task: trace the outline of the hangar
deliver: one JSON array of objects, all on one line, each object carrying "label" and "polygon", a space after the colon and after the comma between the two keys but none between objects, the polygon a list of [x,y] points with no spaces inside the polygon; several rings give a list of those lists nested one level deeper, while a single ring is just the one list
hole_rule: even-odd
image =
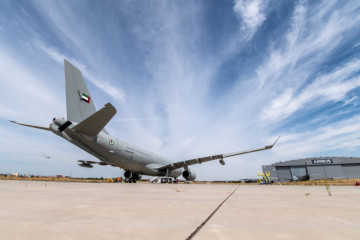
[{"label": "hangar", "polygon": [[262,165],[263,172],[270,172],[270,177],[271,181],[277,182],[281,182],[301,180],[309,179],[312,180],[328,178],[329,179],[349,179],[360,178],[360,158],[350,157],[320,157],[316,158],[309,158],[305,159],[293,160],[283,162],[279,162],[269,165]]}]

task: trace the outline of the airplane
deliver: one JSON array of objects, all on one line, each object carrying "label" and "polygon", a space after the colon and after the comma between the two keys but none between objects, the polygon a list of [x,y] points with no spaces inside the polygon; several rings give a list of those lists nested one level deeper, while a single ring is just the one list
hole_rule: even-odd
[{"label": "airplane", "polygon": [[52,132],[87,152],[101,161],[96,161],[78,160],[78,165],[87,168],[92,168],[95,164],[103,166],[108,165],[120,168],[124,170],[125,182],[134,183],[142,178],[142,175],[153,176],[160,176],[164,177],[164,183],[171,183],[181,175],[186,181],[194,181],[196,178],[196,173],[190,170],[189,166],[215,160],[219,160],[221,165],[225,164],[224,158],[266,150],[273,148],[279,138],[271,145],[244,151],[239,151],[231,153],[214,155],[176,162],[173,162],[164,157],[141,148],[114,137],[109,134],[105,127],[117,112],[114,106],[110,103],[105,104],[98,112],[96,110],[93,99],[86,85],[80,70],[64,59],[66,97],[67,115],[67,119],[55,117],[49,127],[45,127],[9,121],[16,124]]}]

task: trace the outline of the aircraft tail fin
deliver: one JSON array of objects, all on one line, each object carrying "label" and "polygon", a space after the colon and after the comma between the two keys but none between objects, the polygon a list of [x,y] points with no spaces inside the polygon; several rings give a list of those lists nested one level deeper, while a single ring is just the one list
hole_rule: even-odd
[{"label": "aircraft tail fin", "polygon": [[105,126],[112,118],[116,113],[116,109],[109,103],[107,103],[104,107],[76,125],[73,129],[81,132],[91,136],[96,136],[100,133],[99,132],[103,130]]},{"label": "aircraft tail fin", "polygon": [[96,112],[96,108],[95,107],[94,102],[86,85],[83,78],[81,71],[66,60],[64,59],[65,78],[66,94],[67,118],[69,121],[73,121],[79,123],[90,116]]}]

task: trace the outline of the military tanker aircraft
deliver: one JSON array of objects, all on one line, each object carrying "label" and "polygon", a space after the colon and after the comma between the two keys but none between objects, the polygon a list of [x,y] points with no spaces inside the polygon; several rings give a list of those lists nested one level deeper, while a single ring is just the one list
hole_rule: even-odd
[{"label": "military tanker aircraft", "polygon": [[221,165],[225,165],[224,158],[270,149],[275,145],[279,138],[271,145],[254,149],[191,159],[177,162],[173,162],[164,157],[141,148],[114,137],[109,134],[104,127],[110,121],[117,111],[111,103],[107,103],[98,112],[96,110],[93,99],[86,85],[80,70],[64,59],[66,96],[67,119],[55,117],[49,127],[45,127],[20,123],[13,121],[10,122],[24,126],[50,131],[61,137],[99,159],[101,161],[96,161],[78,160],[78,165],[82,167],[91,168],[96,164],[101,165],[109,165],[120,168],[125,170],[124,175],[126,182],[133,183],[141,179],[143,175],[164,177],[164,182],[172,182],[181,175],[188,181],[194,181],[196,177],[195,172],[191,171],[189,165],[200,164],[208,161],[219,160]]}]

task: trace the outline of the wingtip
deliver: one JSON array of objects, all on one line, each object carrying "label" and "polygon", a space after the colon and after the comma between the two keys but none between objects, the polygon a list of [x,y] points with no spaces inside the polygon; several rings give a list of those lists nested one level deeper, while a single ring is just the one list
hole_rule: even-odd
[{"label": "wingtip", "polygon": [[273,146],[277,143],[280,138],[280,135],[273,144],[272,146]]},{"label": "wingtip", "polygon": [[272,145],[269,145],[264,148],[267,149],[272,149],[275,144],[277,143],[280,138],[280,136],[279,136]]}]

